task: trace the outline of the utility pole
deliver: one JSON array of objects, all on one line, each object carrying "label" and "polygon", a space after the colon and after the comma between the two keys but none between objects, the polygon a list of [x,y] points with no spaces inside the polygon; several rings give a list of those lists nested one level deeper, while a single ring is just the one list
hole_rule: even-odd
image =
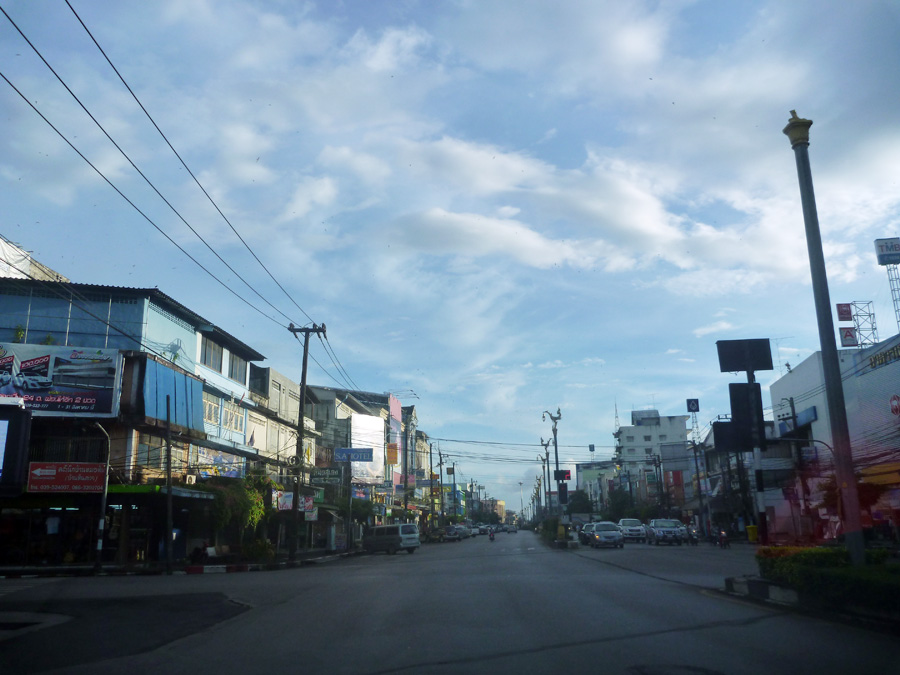
[{"label": "utility pole", "polygon": [[428,491],[429,499],[429,504],[430,524],[429,530],[434,528],[434,498],[433,491],[434,493],[433,478],[434,475],[433,470],[433,443],[429,443],[429,476],[428,474],[429,481],[428,483],[429,487]]},{"label": "utility pole", "polygon": [[312,327],[302,328],[295,327],[291,322],[288,329],[292,334],[303,333],[304,338],[298,423],[297,440],[294,465],[296,474],[293,489],[291,526],[289,533],[289,562],[295,562],[297,554],[299,519],[299,488],[303,470],[304,459],[304,451],[303,447],[307,376],[309,344],[309,338],[311,333],[326,335],[326,328],[324,324],[320,326],[313,323]]},{"label": "utility pole", "polygon": [[98,523],[98,530],[96,548],[96,557],[93,570],[95,574],[101,572],[102,568],[102,552],[104,540],[105,521],[108,492],[110,464],[111,462],[111,439],[108,433],[98,421],[93,423],[103,434],[106,438],[106,458],[103,490],[101,496],[100,515]]},{"label": "utility pole", "polygon": [[810,120],[799,118],[794,110],[792,116],[783,131],[789,138],[796,160],[811,271],[815,307],[817,316],[827,407],[832,429],[836,476],[842,507],[842,523],[849,555],[854,566],[865,566],[865,547],[862,529],[858,491],[855,477],[840,367],[837,351],[824,257],[808,153]]},{"label": "utility pole", "polygon": [[166,488],[167,492],[166,499],[166,541],[165,552],[166,556],[165,569],[167,575],[172,575],[173,571],[173,512],[172,479],[172,462],[171,433],[170,410],[170,396],[166,395]]},{"label": "utility pole", "polygon": [[439,525],[441,526],[446,525],[443,483],[443,461],[442,454],[439,447],[439,465],[440,499],[440,510]]}]

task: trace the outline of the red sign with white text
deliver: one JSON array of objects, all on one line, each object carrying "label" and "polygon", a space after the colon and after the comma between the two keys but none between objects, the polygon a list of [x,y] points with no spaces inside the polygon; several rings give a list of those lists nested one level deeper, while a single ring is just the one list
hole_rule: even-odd
[{"label": "red sign with white text", "polygon": [[31,462],[28,475],[28,492],[103,492],[106,467],[105,463],[71,462]]}]

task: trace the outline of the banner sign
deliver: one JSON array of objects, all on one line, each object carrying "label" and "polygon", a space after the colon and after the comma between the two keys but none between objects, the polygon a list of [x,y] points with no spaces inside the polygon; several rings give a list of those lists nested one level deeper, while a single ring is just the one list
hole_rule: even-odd
[{"label": "banner sign", "polygon": [[325,468],[318,468],[312,469],[310,479],[312,483],[321,484],[340,484],[342,480],[342,469],[339,467],[329,467]]},{"label": "banner sign", "polygon": [[374,448],[336,448],[334,451],[334,460],[341,462],[351,461],[356,462],[372,462],[374,455]]},{"label": "banner sign", "polygon": [[369,500],[370,496],[369,489],[364,487],[353,487],[353,498],[358,499],[365,500]]},{"label": "banner sign", "polygon": [[311,510],[304,512],[304,518],[306,522],[318,521],[318,508],[314,508]]},{"label": "banner sign", "polygon": [[387,448],[387,464],[394,465],[398,463],[398,443],[388,443]]},{"label": "banner sign", "polygon": [[26,407],[36,415],[54,415],[63,412],[68,416],[114,416],[118,414],[121,358],[117,349],[88,349],[28,344],[0,343],[0,397],[23,398]]},{"label": "banner sign", "polygon": [[427,479],[418,479],[415,487],[424,488],[433,487],[435,483],[433,480]]},{"label": "banner sign", "polygon": [[28,475],[27,492],[86,492],[99,493],[103,492],[106,463],[70,462],[31,462]]}]

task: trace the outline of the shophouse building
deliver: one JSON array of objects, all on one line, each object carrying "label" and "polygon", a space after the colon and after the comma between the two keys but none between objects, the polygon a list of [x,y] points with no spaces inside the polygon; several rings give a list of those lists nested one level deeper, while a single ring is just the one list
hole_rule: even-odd
[{"label": "shophouse building", "polygon": [[[6,277],[0,280],[0,396],[21,398],[33,415],[27,461],[54,465],[109,462],[108,537],[103,543],[103,558],[126,562],[160,559],[163,524],[160,516],[167,475],[167,449],[171,449],[172,494],[176,502],[174,554],[181,558],[210,537],[208,493],[190,488],[199,479],[212,476],[243,477],[253,464],[265,458],[248,426],[248,412],[256,407],[249,390],[249,364],[263,360],[263,355],[159,290],[55,282]],[[4,476],[3,517],[15,543],[4,550],[22,563],[77,560],[91,556],[98,507],[97,496],[68,488],[37,486],[33,470],[24,476]],[[56,535],[54,550],[48,548],[46,539],[22,536],[48,530],[48,516]]]}]

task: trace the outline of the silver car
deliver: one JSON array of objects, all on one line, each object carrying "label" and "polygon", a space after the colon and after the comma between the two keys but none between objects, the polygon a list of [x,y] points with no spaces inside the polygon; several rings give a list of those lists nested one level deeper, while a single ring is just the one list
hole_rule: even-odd
[{"label": "silver car", "polygon": [[624,548],[624,537],[616,524],[608,521],[595,523],[591,533],[589,543],[592,548],[601,547],[611,547]]},{"label": "silver car", "polygon": [[618,521],[618,526],[626,541],[632,541],[643,542],[646,538],[646,533],[643,525],[639,519],[633,518],[623,518]]}]

